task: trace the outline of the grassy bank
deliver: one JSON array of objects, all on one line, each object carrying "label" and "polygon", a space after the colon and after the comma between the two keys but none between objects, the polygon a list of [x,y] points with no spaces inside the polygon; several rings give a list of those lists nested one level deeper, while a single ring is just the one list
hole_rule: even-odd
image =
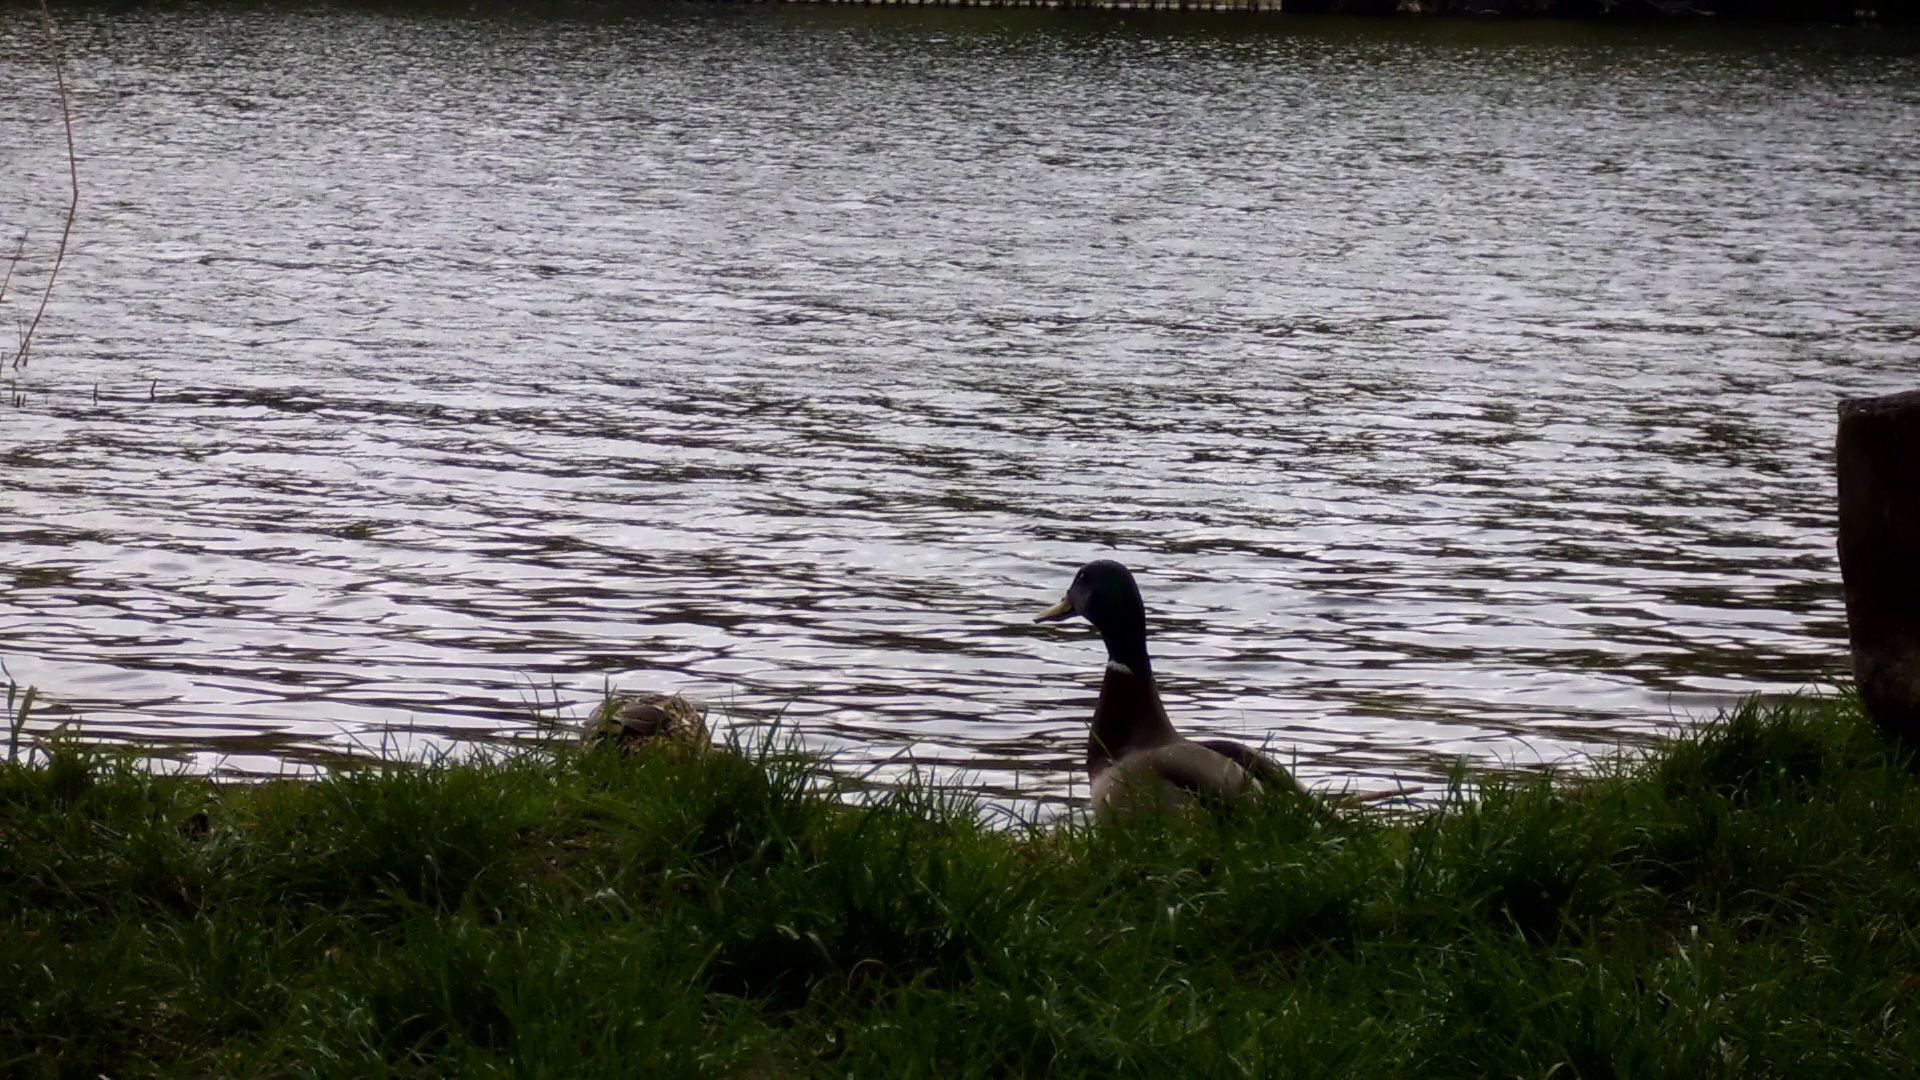
[{"label": "grassy bank", "polygon": [[196,779],[154,777],[70,747],[41,768],[0,770],[0,1075],[955,1076],[1045,1074],[1340,1077],[1910,1075],[1920,1049],[1920,780],[1844,699],[1747,707],[1638,768],[1579,783],[1499,785],[1410,822],[1354,817],[1329,826],[1283,804],[1241,821],[1013,836],[975,826],[962,807],[916,791],[874,808],[849,810],[814,792],[805,761],[560,751],[466,766],[345,772],[322,782],[218,788]]}]

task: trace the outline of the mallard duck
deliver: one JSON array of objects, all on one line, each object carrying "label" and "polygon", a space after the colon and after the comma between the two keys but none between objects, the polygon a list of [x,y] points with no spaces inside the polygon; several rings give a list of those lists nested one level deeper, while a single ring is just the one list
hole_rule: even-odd
[{"label": "mallard duck", "polygon": [[1147,651],[1144,606],[1132,573],[1116,561],[1099,559],[1080,568],[1063,599],[1036,617],[1037,622],[1064,620],[1075,615],[1086,617],[1106,643],[1108,660],[1088,739],[1086,760],[1096,817],[1109,822],[1143,809],[1178,814],[1196,796],[1229,803],[1255,799],[1277,789],[1297,794],[1300,790],[1285,769],[1251,748],[1228,740],[1191,741],[1178,734],[1170,722],[1157,689]]},{"label": "mallard duck", "polygon": [[710,749],[709,734],[700,710],[681,696],[655,693],[610,696],[591,715],[584,726],[582,738],[590,743],[613,744],[625,750],[637,750],[643,747],[673,746],[698,753]]}]

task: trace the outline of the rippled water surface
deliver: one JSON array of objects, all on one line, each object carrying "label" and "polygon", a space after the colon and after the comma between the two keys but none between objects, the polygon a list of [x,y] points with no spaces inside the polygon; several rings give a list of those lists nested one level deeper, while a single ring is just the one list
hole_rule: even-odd
[{"label": "rippled water surface", "polygon": [[[1818,684],[1844,668],[1828,459],[1836,400],[1920,386],[1920,48],[1874,33],[1444,23],[664,6],[624,21],[558,21],[195,8],[62,16],[85,200],[32,362],[0,401],[0,660],[50,701],[36,722],[154,746],[205,767],[274,773],[359,747],[411,752],[525,731],[616,686],[689,692],[886,776],[912,760],[984,791],[1069,794],[1102,654],[1085,625],[1034,626],[1082,560],[1107,554],[1141,570],[1165,692],[1186,729],[1268,740],[1319,787],[1416,784],[1455,757],[1520,764],[1633,742],[1746,694]],[[38,303],[67,192],[57,107],[36,21],[0,14],[0,220],[7,249],[31,230],[0,312],[9,329]]]}]

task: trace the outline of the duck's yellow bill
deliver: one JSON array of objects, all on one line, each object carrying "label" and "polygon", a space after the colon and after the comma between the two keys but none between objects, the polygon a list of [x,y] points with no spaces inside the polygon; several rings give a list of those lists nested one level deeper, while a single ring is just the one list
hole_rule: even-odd
[{"label": "duck's yellow bill", "polygon": [[1052,621],[1070,617],[1074,612],[1070,597],[1063,597],[1061,600],[1036,617],[1034,621]]}]

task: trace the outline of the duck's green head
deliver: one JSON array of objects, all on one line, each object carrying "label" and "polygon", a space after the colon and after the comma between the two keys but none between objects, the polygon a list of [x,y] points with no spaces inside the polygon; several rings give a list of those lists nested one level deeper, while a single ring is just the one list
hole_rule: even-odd
[{"label": "duck's green head", "polygon": [[1145,615],[1141,596],[1131,572],[1118,562],[1103,559],[1091,562],[1080,568],[1063,598],[1038,616],[1035,621],[1058,621],[1077,615],[1084,617],[1099,631],[1108,648],[1110,658],[1142,674],[1147,674]]}]

